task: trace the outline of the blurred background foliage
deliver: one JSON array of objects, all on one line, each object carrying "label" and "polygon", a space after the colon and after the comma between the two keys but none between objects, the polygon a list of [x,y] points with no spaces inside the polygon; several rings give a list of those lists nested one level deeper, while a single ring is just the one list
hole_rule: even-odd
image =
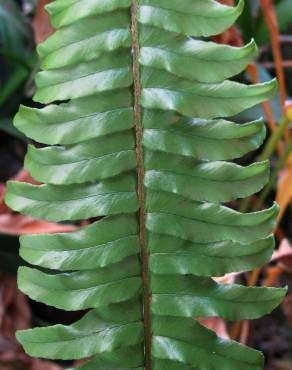
[{"label": "blurred background foliage", "polygon": [[[267,359],[266,370],[292,370],[292,182],[292,138],[291,134],[292,114],[292,0],[245,0],[246,5],[243,13],[236,25],[214,40],[236,46],[240,46],[254,38],[259,46],[259,58],[238,79],[247,83],[264,82],[276,76],[279,81],[279,92],[273,101],[245,112],[237,117],[238,123],[264,117],[267,123],[268,131],[267,139],[262,149],[240,160],[243,165],[256,160],[271,159],[271,180],[263,191],[248,199],[231,203],[233,208],[243,211],[259,210],[269,206],[275,199],[282,205],[276,232],[277,249],[270,264],[247,274],[228,275],[223,279],[227,284],[232,281],[239,281],[250,285],[289,286],[290,292],[283,305],[268,317],[251,323],[247,322],[225,323],[216,319],[208,319],[204,324],[216,331],[219,335],[230,337],[258,348],[264,352]],[[18,266],[22,263],[18,255],[18,236],[24,234],[67,230],[68,226],[51,224],[34,220],[14,213],[8,210],[3,201],[6,181],[12,177],[31,182],[32,180],[22,167],[28,140],[12,126],[13,117],[18,109],[19,104],[34,105],[31,98],[34,92],[34,76],[39,67],[35,45],[52,32],[47,16],[43,9],[48,0],[0,0],[0,370],[59,370],[72,364],[59,364],[29,359],[22,351],[15,339],[15,330],[48,323],[69,323],[81,314],[69,314],[29,301],[17,290],[15,277]],[[236,4],[237,0],[219,0],[228,5]]]}]

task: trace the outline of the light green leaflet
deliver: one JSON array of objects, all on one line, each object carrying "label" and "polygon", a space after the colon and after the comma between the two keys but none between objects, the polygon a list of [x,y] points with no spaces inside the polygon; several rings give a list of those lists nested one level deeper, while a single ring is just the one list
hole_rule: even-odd
[{"label": "light green leaflet", "polygon": [[269,178],[269,163],[262,162],[241,166],[231,161],[259,148],[265,138],[265,126],[261,120],[239,124],[233,122],[231,117],[244,110],[271,98],[277,87],[276,81],[250,86],[227,80],[243,71],[256,55],[257,49],[253,41],[241,48],[215,44],[203,38],[221,33],[236,21],[243,8],[243,0],[234,8],[208,0],[55,0],[47,6],[56,32],[38,47],[42,71],[37,74],[35,101],[47,105],[40,109],[21,107],[15,118],[15,126],[30,138],[47,146],[29,145],[25,166],[40,185],[9,182],[5,201],[14,210],[33,217],[53,221],[80,221],[101,217],[70,233],[21,236],[20,256],[34,267],[21,267],[18,276],[19,288],[33,299],[67,311],[86,310],[84,317],[74,324],[37,328],[20,332],[16,335],[27,353],[32,356],[68,360],[90,358],[79,370],[260,370],[264,367],[261,353],[232,341],[223,340],[201,325],[195,318],[219,316],[228,320],[255,319],[272,311],[286,295],[286,289],[257,288],[217,283],[212,277],[232,272],[249,271],[262,265],[269,260],[274,248],[273,232],[278,211],[277,205],[261,212],[242,214],[227,207],[224,203],[249,196],[263,188]]}]

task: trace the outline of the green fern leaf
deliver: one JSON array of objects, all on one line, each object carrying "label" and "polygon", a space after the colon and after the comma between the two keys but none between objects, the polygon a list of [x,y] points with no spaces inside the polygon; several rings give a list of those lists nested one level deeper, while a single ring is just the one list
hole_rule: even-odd
[{"label": "green fern leaf", "polygon": [[270,167],[266,161],[244,166],[229,162],[259,148],[265,138],[266,131],[262,120],[241,124],[233,123],[231,116],[273,97],[277,86],[276,81],[250,86],[226,80],[243,71],[258,52],[253,41],[241,48],[219,45],[202,38],[220,33],[233,24],[243,10],[243,0],[232,8],[211,0],[54,0],[47,8],[56,32],[38,47],[42,70],[36,77],[37,90],[33,100],[48,106],[41,108],[21,107],[14,121],[16,128],[32,139],[47,146],[40,148],[30,144],[24,165],[41,185],[9,182],[5,200],[11,208],[32,217],[53,221],[79,221],[99,217],[103,219],[88,224],[70,233],[21,236],[20,256],[34,267],[23,267],[19,270],[18,283],[21,290],[34,300],[68,311],[87,310],[83,317],[72,325],[58,325],[21,331],[16,335],[30,356],[68,360],[90,358],[79,370],[196,370],[260,370],[263,366],[263,356],[257,351],[218,337],[199,323],[195,318],[219,316],[228,320],[255,319],[272,311],[286,295],[286,289],[262,288],[218,283],[212,278],[231,272],[249,271],[262,265],[269,260],[274,248],[273,232],[278,211],[277,205],[259,212],[242,214],[223,204],[238,198],[244,198],[261,190],[268,181]]}]

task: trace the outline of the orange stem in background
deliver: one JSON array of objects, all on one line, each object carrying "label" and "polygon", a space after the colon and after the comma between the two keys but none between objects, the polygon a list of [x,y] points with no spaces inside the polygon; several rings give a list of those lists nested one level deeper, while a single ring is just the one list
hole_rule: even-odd
[{"label": "orange stem in background", "polygon": [[237,321],[233,323],[231,327],[229,332],[230,336],[230,339],[235,340],[237,340],[241,332],[242,322],[243,321]]},{"label": "orange stem in background", "polygon": [[[229,29],[217,36],[212,37],[213,40],[218,43],[227,44],[233,46],[235,46],[240,47],[244,45],[241,33],[240,32],[236,25],[232,25]],[[234,6],[235,4],[234,0],[218,0],[223,4],[229,6]]]},{"label": "orange stem in background", "polygon": [[246,320],[245,319],[242,323],[242,325],[240,337],[240,343],[244,345],[245,345],[249,342],[248,341],[250,330],[250,321]]},{"label": "orange stem in background", "polygon": [[53,1],[51,0],[39,0],[38,3],[35,15],[32,23],[35,35],[35,40],[37,44],[41,43],[42,42],[46,39],[52,34],[54,30],[51,24],[49,15],[45,9],[45,5]]},{"label": "orange stem in background", "polygon": [[263,286],[267,287],[272,286],[276,283],[279,277],[283,274],[285,270],[282,266],[278,265],[276,266],[274,266],[267,269],[267,275],[265,279],[264,278]]},{"label": "orange stem in background", "polygon": [[276,231],[275,233],[276,237],[278,240],[282,240],[285,239],[285,235],[283,231],[280,227],[281,226],[278,226]]},{"label": "orange stem in background", "polygon": [[250,287],[255,286],[258,280],[261,273],[261,269],[257,269],[253,271],[249,274],[248,281],[247,285]]},{"label": "orange stem in background", "polygon": [[[275,65],[276,73],[279,83],[280,97],[283,115],[285,118],[286,114],[286,109],[285,107],[287,99],[287,94],[285,76],[283,65],[283,61],[282,57],[281,48],[280,34],[279,29],[276,12],[273,0],[260,0],[261,5],[266,22],[270,33],[271,39],[272,49],[275,61]],[[285,132],[285,139],[287,143],[290,138],[289,127]]]},{"label": "orange stem in background", "polygon": [[[244,330],[242,330],[247,328],[244,328],[244,321],[234,322],[230,330],[230,335],[231,339],[236,340],[242,335],[244,338]],[[261,269],[256,269],[249,273],[248,277],[248,281],[247,284],[249,287],[254,286],[255,286],[258,280],[261,273]]]}]

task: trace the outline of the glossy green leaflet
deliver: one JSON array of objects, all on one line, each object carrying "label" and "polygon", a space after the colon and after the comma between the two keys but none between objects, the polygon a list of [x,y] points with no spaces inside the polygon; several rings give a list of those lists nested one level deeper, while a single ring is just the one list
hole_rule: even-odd
[{"label": "glossy green leaflet", "polygon": [[243,8],[243,1],[233,8],[211,0],[56,0],[47,7],[56,32],[38,47],[42,70],[36,77],[37,90],[34,100],[47,106],[41,109],[21,107],[15,119],[15,126],[29,137],[47,146],[41,149],[30,144],[24,165],[41,185],[9,182],[5,201],[13,209],[33,217],[54,221],[77,221],[102,216],[101,220],[93,222],[72,233],[26,236],[21,238],[21,256],[29,263],[40,268],[23,267],[18,271],[19,288],[33,299],[68,311],[87,310],[83,318],[71,326],[60,325],[18,332],[18,338],[30,356],[69,360],[90,358],[82,370],[114,369],[179,370],[261,370],[264,359],[260,353],[232,341],[223,340],[201,325],[195,318],[219,316],[227,320],[255,319],[272,311],[285,296],[286,289],[249,287],[215,282],[212,277],[257,268],[269,260],[274,247],[273,233],[278,206],[256,213],[242,214],[224,206],[224,202],[246,197],[262,189],[269,177],[268,162],[255,163],[245,167],[229,162],[259,147],[265,138],[265,128],[262,120],[238,124],[227,118],[272,97],[276,89],[276,82],[248,86],[227,79],[241,72],[255,57],[257,50],[253,41],[241,48],[214,44],[205,38],[222,32],[235,22]]}]

